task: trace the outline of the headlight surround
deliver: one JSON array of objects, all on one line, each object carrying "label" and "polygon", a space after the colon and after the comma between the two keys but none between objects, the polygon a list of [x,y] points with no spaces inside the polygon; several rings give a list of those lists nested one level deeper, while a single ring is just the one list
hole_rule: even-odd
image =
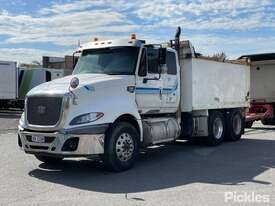
[{"label": "headlight surround", "polygon": [[22,126],[23,126],[25,121],[24,116],[24,112],[23,112],[19,121],[19,125]]},{"label": "headlight surround", "polygon": [[97,120],[104,116],[104,113],[98,112],[90,112],[92,113],[88,113],[80,115],[74,118],[70,123],[70,125],[75,125],[84,124],[96,121]]}]

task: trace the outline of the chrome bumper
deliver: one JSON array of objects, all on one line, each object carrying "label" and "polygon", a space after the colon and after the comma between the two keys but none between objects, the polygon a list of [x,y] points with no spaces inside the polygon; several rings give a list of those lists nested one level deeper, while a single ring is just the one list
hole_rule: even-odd
[{"label": "chrome bumper", "polygon": [[[105,132],[109,125],[100,125],[98,126],[83,127],[79,128],[60,132],[49,133],[43,132],[29,131],[19,127],[18,134],[19,145],[26,153],[35,154],[42,154],[51,156],[68,157],[74,157],[85,156],[85,157],[94,155],[103,154],[104,152],[104,142]],[[73,138],[78,138],[78,145],[74,151],[64,151],[64,146],[67,140]],[[34,142],[32,139],[33,136],[38,137],[44,137],[45,141],[44,143]]]}]

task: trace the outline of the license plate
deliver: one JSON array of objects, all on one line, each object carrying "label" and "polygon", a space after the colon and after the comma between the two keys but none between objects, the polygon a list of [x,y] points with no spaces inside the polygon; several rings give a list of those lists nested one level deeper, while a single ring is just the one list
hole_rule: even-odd
[{"label": "license plate", "polygon": [[41,143],[45,143],[45,137],[43,136],[32,136],[32,142]]}]

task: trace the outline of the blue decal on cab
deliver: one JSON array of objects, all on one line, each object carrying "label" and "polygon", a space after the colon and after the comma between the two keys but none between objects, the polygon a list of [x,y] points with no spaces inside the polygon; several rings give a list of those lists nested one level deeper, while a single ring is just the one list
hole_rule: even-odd
[{"label": "blue decal on cab", "polygon": [[[137,94],[156,94],[160,93],[161,89],[160,88],[156,88],[140,87],[136,87],[136,90],[135,90]],[[177,83],[174,87],[170,88],[164,88],[163,87],[162,92],[168,94],[172,93],[176,91],[178,87],[178,85]]]},{"label": "blue decal on cab", "polygon": [[84,88],[88,91],[95,91],[95,88],[93,86],[89,85],[85,85]]}]

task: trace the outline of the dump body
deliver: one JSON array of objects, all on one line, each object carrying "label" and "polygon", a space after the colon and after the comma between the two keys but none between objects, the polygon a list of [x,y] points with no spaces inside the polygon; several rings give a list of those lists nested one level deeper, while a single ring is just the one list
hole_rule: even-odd
[{"label": "dump body", "polygon": [[212,60],[200,58],[188,58],[180,60],[181,70],[181,106],[182,112],[190,112],[196,110],[203,110],[248,107],[248,101],[250,78],[250,73],[249,66],[245,64],[241,64],[224,62],[220,62]]},{"label": "dump body", "polygon": [[275,60],[267,60],[265,61],[260,61],[252,62],[251,65],[251,73],[250,86],[251,84],[250,90],[250,94],[251,102],[260,103],[275,103]]},{"label": "dump body", "polygon": [[18,86],[17,82],[18,74],[16,66],[16,62],[0,61],[0,73],[1,71],[0,80],[1,83],[0,88],[0,100],[7,100],[16,99],[18,95]]}]

